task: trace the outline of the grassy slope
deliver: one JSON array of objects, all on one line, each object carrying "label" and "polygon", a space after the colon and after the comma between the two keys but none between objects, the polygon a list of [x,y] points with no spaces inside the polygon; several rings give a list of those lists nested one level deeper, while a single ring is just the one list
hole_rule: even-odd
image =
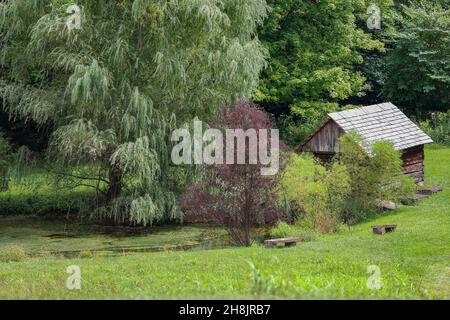
[{"label": "grassy slope", "polygon": [[[21,262],[0,263],[0,298],[232,298],[435,298],[450,298],[450,148],[431,147],[427,149],[427,183],[444,186],[444,192],[424,201],[417,207],[402,208],[392,213],[346,230],[342,234],[322,237],[319,241],[301,244],[294,248],[280,249],[267,249],[260,247],[183,252],[151,253],[89,259],[32,258]],[[82,290],[68,291],[65,286],[66,267],[73,264],[80,265],[82,274]],[[381,267],[382,290],[369,290],[365,284],[369,276],[366,269],[370,264]],[[398,223],[397,232],[383,236],[372,235],[370,225],[385,223]]]}]

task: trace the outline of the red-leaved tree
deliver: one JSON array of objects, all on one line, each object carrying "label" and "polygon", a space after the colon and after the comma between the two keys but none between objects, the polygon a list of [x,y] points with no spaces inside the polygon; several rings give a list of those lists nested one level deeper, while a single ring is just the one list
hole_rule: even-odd
[{"label": "red-leaved tree", "polygon": [[[198,215],[209,220],[214,221],[226,228],[234,241],[241,245],[250,246],[252,242],[251,237],[251,231],[255,228],[276,223],[282,213],[277,204],[277,195],[276,191],[279,185],[281,168],[275,175],[263,175],[261,169],[268,166],[258,159],[256,164],[250,162],[251,152],[259,151],[259,146],[255,149],[254,141],[245,140],[245,164],[227,164],[224,158],[224,164],[216,164],[205,166],[202,177],[188,187],[182,199],[182,206],[187,214]],[[221,131],[225,138],[227,129],[241,129],[245,131],[249,129],[254,129],[259,141],[263,135],[273,135],[270,131],[272,124],[265,112],[256,105],[250,102],[242,102],[230,107],[226,107],[221,110],[219,120],[214,127]],[[267,150],[271,150],[273,144],[269,136]],[[237,159],[238,147],[233,150],[234,159]],[[224,137],[223,150],[226,155],[226,143]],[[283,161],[279,161],[280,166]]]}]

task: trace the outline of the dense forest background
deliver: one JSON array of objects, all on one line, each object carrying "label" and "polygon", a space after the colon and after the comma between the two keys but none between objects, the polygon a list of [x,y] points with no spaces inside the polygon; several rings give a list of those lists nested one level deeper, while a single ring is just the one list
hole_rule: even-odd
[{"label": "dense forest background", "polygon": [[[268,13],[257,34],[265,49],[266,66],[260,76],[259,86],[253,90],[253,100],[261,105],[276,118],[285,141],[293,147],[303,140],[324,118],[327,113],[356,105],[367,105],[390,100],[415,120],[429,119],[434,111],[445,111],[449,109],[450,64],[449,59],[450,41],[449,30],[450,2],[445,0],[396,1],[390,0],[369,1],[365,0],[338,0],[316,1],[290,0],[286,1],[268,0]],[[36,126],[31,119],[26,123],[12,119],[5,110],[0,112],[0,123],[3,131],[16,148],[26,144],[32,151],[42,151],[46,148],[51,130],[45,126]],[[366,24],[371,15],[367,10],[373,3],[380,7],[381,28],[370,30]],[[29,79],[39,77],[39,71],[30,66]]]},{"label": "dense forest background", "polygon": [[[260,38],[269,52],[268,67],[263,71],[260,83],[254,94],[254,99],[277,117],[285,140],[291,145],[299,143],[322,121],[327,113],[355,105],[368,105],[386,101],[391,101],[417,120],[430,117],[432,111],[446,111],[449,107],[450,62],[449,57],[449,1],[284,1],[268,0],[271,10],[259,32]],[[380,7],[381,28],[370,30],[366,24],[371,15],[367,10],[373,3]]]}]

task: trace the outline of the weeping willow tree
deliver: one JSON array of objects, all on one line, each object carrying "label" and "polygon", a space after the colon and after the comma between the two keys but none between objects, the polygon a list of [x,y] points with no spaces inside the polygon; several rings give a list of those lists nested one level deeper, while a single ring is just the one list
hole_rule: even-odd
[{"label": "weeping willow tree", "polygon": [[[80,1],[56,0],[7,0],[0,2],[0,94],[4,108],[12,118],[53,127],[47,155],[49,162],[60,164],[71,177],[95,188],[101,194],[102,204],[109,204],[104,213],[117,221],[145,224],[177,217],[179,213],[173,187],[175,183],[170,161],[170,133],[174,127],[196,117],[207,120],[214,116],[219,107],[249,97],[264,63],[264,52],[255,34],[256,29],[266,14],[265,0],[116,0]],[[77,172],[66,169],[77,167]]]}]

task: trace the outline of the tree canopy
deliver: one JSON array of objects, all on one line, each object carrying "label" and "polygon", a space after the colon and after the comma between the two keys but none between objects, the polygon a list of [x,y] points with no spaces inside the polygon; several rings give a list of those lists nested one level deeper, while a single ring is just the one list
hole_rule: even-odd
[{"label": "tree canopy", "polygon": [[444,111],[449,109],[450,103],[450,4],[442,5],[438,3],[424,2],[410,6],[402,5],[400,11],[399,27],[396,32],[390,35],[390,43],[392,47],[386,59],[386,79],[384,87],[386,98],[401,105],[410,113],[419,113],[423,114],[429,111]]},{"label": "tree canopy", "polygon": [[[115,220],[146,224],[178,216],[173,175],[169,162],[170,133],[177,123],[181,124],[195,116],[205,119],[211,118],[219,107],[248,97],[264,64],[264,51],[255,35],[256,29],[266,15],[266,5],[264,0],[225,0],[167,1],[151,0],[95,1],[81,0],[76,2],[80,15],[74,18],[73,3],[67,0],[30,1],[26,0],[8,0],[0,5],[0,93],[4,107],[12,118],[33,121],[39,125],[53,127],[48,152],[50,161],[77,166],[76,176],[94,186],[109,203],[108,216]],[[71,28],[69,23],[78,18],[79,27]],[[64,166],[68,172],[74,166]]]},{"label": "tree canopy", "polygon": [[347,0],[343,1],[330,0],[322,1],[313,1],[291,0],[285,1],[269,0],[270,13],[259,34],[263,44],[268,48],[270,55],[267,68],[263,71],[259,87],[254,93],[254,99],[276,114],[287,113],[294,116],[305,125],[311,124],[316,125],[328,111],[337,109],[339,104],[354,96],[361,96],[368,88],[364,75],[354,67],[363,62],[361,50],[384,50],[383,42],[373,39],[364,23],[364,28],[358,25],[359,14],[365,13],[368,5],[366,1]]},{"label": "tree canopy", "polygon": [[[253,98],[277,117],[282,136],[289,145],[296,145],[310,134],[330,112],[349,106],[374,104],[383,101],[392,101],[408,113],[425,117],[427,111],[448,110],[448,68],[449,58],[448,31],[449,3],[444,0],[439,1],[345,0],[304,1],[298,0],[267,0],[271,12],[258,32],[262,42],[269,52],[268,66],[262,73],[258,88],[254,91]],[[375,12],[369,8],[374,5],[378,6],[379,28],[368,28]]]}]

